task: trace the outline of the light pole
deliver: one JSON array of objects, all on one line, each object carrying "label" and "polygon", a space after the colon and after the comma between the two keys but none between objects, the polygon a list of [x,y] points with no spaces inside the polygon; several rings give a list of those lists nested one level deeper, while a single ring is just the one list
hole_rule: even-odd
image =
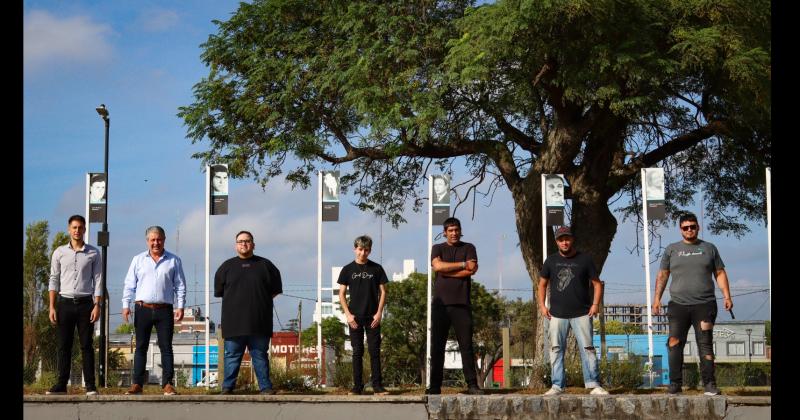
[{"label": "light pole", "polygon": [[745,330],[748,336],[748,363],[751,363],[752,354],[751,341],[750,342],[751,338],[752,329],[750,328],[748,328]]},{"label": "light pole", "polygon": [[109,188],[108,157],[109,139],[109,130],[110,122],[109,113],[104,104],[101,104],[96,110],[103,120],[105,128],[104,167],[104,172],[106,180],[106,204],[104,208],[104,216],[102,229],[98,234],[98,244],[102,249],[102,264],[101,287],[103,295],[99,326],[100,330],[99,345],[99,364],[98,371],[99,383],[101,387],[107,387],[106,380],[107,358],[107,337],[106,330],[108,322],[108,307],[107,272],[107,248],[109,244],[108,222]]},{"label": "light pole", "polygon": [[[194,367],[197,362],[198,364],[196,352],[197,352],[198,343],[199,331],[195,330],[194,332],[195,340],[195,344],[193,350],[193,372],[196,371],[195,367]],[[197,380],[196,382],[193,374],[193,380],[196,385],[197,382]]]}]

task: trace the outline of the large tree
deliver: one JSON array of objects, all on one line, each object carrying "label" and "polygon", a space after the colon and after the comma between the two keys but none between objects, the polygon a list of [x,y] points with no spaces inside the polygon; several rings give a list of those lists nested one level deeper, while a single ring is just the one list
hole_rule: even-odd
[{"label": "large tree", "polygon": [[[288,168],[285,178],[296,186],[307,187],[317,169],[334,167],[344,171],[342,187],[353,192],[360,208],[377,212],[397,225],[408,202],[415,211],[422,208],[426,175],[463,162],[471,176],[461,202],[505,186],[513,197],[520,248],[530,277],[535,283],[541,265],[540,174],[564,173],[570,187],[569,220],[578,239],[577,246],[590,253],[601,270],[618,226],[610,205],[628,202],[621,215],[636,217],[640,208],[639,169],[658,165],[666,170],[668,212],[673,215],[702,189],[709,231],[743,233],[747,222],[765,216],[764,169],[770,159],[771,26],[768,0],[605,0],[503,1],[474,8],[471,1],[349,1],[259,0],[241,6],[203,45],[202,59],[210,68],[209,75],[194,86],[195,103],[179,109],[192,141],[208,141],[209,149],[194,156],[205,162],[228,162],[233,176],[255,178],[262,186]],[[541,342],[541,331],[535,331],[537,347]]]}]

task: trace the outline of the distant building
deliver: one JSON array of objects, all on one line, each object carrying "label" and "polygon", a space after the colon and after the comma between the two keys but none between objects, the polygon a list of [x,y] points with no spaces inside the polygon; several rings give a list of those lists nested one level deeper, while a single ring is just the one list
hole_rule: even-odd
[{"label": "distant building", "polygon": [[[647,333],[647,305],[643,304],[606,304],[604,307],[605,323],[612,320],[618,321],[624,324],[632,324],[638,326],[643,333]],[[669,323],[667,315],[667,306],[663,305],[659,314],[652,316],[653,334],[668,334],[668,329]]]},{"label": "distant building", "polygon": [[415,262],[414,259],[403,259],[403,271],[399,273],[393,272],[391,280],[394,281],[402,281],[408,278],[411,274],[416,272]]}]

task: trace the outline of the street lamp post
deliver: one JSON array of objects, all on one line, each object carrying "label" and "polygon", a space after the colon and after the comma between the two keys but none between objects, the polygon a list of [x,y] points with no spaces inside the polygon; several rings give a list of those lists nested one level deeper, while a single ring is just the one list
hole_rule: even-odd
[{"label": "street lamp post", "polygon": [[106,379],[107,359],[107,337],[106,330],[108,322],[108,304],[107,275],[107,248],[109,244],[108,219],[109,193],[108,154],[109,144],[109,132],[110,122],[109,113],[104,104],[101,104],[96,110],[103,120],[105,128],[104,167],[104,172],[106,180],[106,202],[102,229],[98,234],[98,244],[102,249],[102,264],[101,287],[103,292],[102,307],[100,313],[99,326],[100,330],[98,355],[99,361],[98,371],[99,383],[101,387],[107,387]]},{"label": "street lamp post", "polygon": [[[193,372],[196,370],[194,366],[198,363],[196,354],[198,345],[199,331],[195,330],[194,332],[195,340],[195,345],[193,351]],[[193,374],[193,381],[195,380]],[[198,382],[194,382],[195,384]]]},{"label": "street lamp post", "polygon": [[748,336],[748,363],[751,363],[752,355],[751,338],[752,328],[748,328],[745,330]]}]

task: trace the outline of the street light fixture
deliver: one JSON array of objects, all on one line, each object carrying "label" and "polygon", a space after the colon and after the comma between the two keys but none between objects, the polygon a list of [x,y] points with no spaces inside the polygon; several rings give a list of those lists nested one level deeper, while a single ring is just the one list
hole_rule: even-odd
[{"label": "street light fixture", "polygon": [[99,383],[101,387],[107,387],[106,378],[106,372],[108,361],[107,343],[108,309],[107,268],[107,248],[109,244],[108,219],[109,193],[108,154],[109,144],[109,130],[110,122],[109,113],[105,105],[101,104],[95,111],[103,118],[105,129],[104,166],[104,171],[106,182],[106,204],[104,207],[104,214],[102,230],[98,234],[98,244],[102,249],[102,264],[101,287],[103,294],[102,305],[99,323],[100,333],[98,354],[99,352],[99,362],[98,371]]}]

